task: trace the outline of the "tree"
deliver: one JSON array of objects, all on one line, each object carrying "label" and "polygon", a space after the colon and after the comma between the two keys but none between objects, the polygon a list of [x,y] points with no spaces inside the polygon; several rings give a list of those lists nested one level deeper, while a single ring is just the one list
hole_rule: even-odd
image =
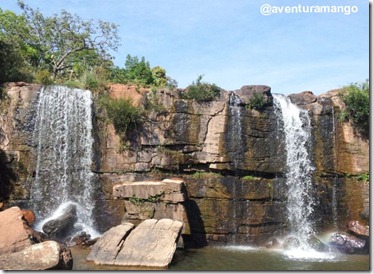
[{"label": "tree", "polygon": [[163,87],[167,85],[168,79],[166,75],[166,70],[163,68],[159,66],[155,66],[157,67],[153,67],[151,71],[152,72],[152,76],[154,81],[154,85],[159,87]]},{"label": "tree", "polygon": [[150,70],[150,65],[148,61],[147,62],[143,56],[139,62],[139,60],[137,56],[131,56],[129,53],[126,58],[125,65],[125,71],[126,77],[128,81],[145,85],[149,85],[153,84],[153,78],[151,68]]},{"label": "tree", "polygon": [[39,69],[48,68],[52,73],[54,78],[74,68],[74,64],[88,56],[93,56],[97,59],[107,60],[111,58],[108,50],[116,50],[119,44],[119,38],[117,32],[117,25],[100,20],[96,23],[91,20],[82,20],[79,16],[71,14],[64,10],[61,11],[60,15],[56,14],[50,17],[44,17],[42,13],[37,9],[33,9],[28,6],[22,1],[18,0],[18,4],[23,11],[23,15],[28,26],[28,31],[23,39],[25,43],[37,51],[38,59],[36,65]]},{"label": "tree", "polygon": [[24,37],[28,32],[27,24],[24,17],[16,15],[14,12],[8,11],[4,11],[0,8],[0,72],[0,84],[9,81],[30,80],[31,76],[29,63],[27,61],[32,58],[34,52],[31,47],[24,43],[21,37]]}]

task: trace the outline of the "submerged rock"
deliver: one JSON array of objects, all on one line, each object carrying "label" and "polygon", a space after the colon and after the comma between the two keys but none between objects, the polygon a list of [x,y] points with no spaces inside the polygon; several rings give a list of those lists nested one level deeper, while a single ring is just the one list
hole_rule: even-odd
[{"label": "submerged rock", "polygon": [[42,228],[42,229],[48,236],[52,238],[63,239],[65,238],[73,231],[74,225],[77,221],[77,210],[76,206],[72,204],[68,206],[63,214],[57,218],[49,221],[44,224]]},{"label": "submerged rock", "polygon": [[65,246],[54,241],[47,241],[41,243],[32,245],[20,251],[10,254],[0,256],[0,269],[7,270],[71,270],[73,265],[73,259],[70,250]]},{"label": "submerged rock", "polygon": [[300,246],[300,242],[298,238],[291,236],[287,238],[283,241],[282,247],[287,250],[288,249],[298,248]]},{"label": "submerged rock", "polygon": [[307,242],[311,248],[319,252],[325,252],[329,251],[329,247],[316,237],[315,236],[311,236],[307,241]]},{"label": "submerged rock", "polygon": [[266,241],[264,245],[265,245],[266,248],[279,248],[281,244],[280,243],[277,238],[270,238],[270,239]]}]

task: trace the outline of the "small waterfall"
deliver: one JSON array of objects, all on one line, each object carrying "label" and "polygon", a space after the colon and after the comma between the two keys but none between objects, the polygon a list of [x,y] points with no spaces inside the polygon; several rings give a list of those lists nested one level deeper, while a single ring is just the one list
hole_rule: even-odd
[{"label": "small waterfall", "polygon": [[[91,108],[92,100],[90,91],[57,86],[48,86],[40,89],[36,122],[33,136],[37,150],[37,158],[35,176],[31,191],[31,198],[36,215],[41,219],[49,219],[53,214],[58,216],[59,212],[70,203],[77,205],[78,224],[92,236],[99,234],[93,228],[93,220],[92,215],[94,207],[95,177],[91,171],[91,167],[93,155],[92,118]],[[38,224],[40,228],[46,220]]]},{"label": "small waterfall", "polygon": [[336,231],[338,231],[338,203],[337,190],[338,186],[337,184],[338,178],[336,177],[333,178],[332,196],[332,211],[333,229]]},{"label": "small waterfall", "polygon": [[231,160],[233,163],[235,171],[238,169],[244,158],[245,145],[244,144],[242,121],[244,108],[241,101],[240,97],[233,92],[229,96],[229,119],[227,136],[228,148],[227,150],[229,154]]},{"label": "small waterfall", "polygon": [[310,118],[306,110],[301,109],[291,102],[289,98],[283,95],[273,94],[275,111],[277,116],[283,124],[283,129],[285,134],[286,162],[287,171],[286,172],[286,182],[288,190],[287,201],[287,208],[288,218],[291,228],[291,233],[301,241],[302,246],[307,246],[306,240],[314,233],[311,215],[313,211],[314,201],[312,193],[312,175],[314,168],[312,165],[308,151],[311,134]]}]

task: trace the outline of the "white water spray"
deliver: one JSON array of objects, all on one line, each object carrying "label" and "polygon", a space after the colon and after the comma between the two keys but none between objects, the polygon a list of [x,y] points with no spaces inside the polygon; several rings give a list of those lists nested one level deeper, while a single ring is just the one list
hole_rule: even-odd
[{"label": "white water spray", "polygon": [[303,248],[308,248],[307,240],[314,234],[313,223],[311,219],[311,215],[313,211],[314,201],[312,193],[312,175],[314,168],[311,162],[308,150],[311,134],[310,118],[306,110],[301,109],[291,102],[289,98],[283,95],[273,94],[275,111],[282,121],[285,138],[286,158],[286,184],[288,189],[287,202],[287,206],[288,220],[291,227],[291,234],[298,238]]},{"label": "white water spray", "polygon": [[93,156],[92,117],[91,108],[92,100],[90,91],[57,86],[50,86],[40,89],[35,129],[34,134],[35,145],[37,146],[37,159],[35,177],[31,190],[31,197],[36,215],[45,220],[38,224],[38,228],[52,216],[57,217],[60,210],[64,208],[67,204],[72,203],[77,206],[78,223],[93,237],[99,234],[93,228],[93,220],[92,215],[94,207],[94,175],[91,171],[92,160]]}]

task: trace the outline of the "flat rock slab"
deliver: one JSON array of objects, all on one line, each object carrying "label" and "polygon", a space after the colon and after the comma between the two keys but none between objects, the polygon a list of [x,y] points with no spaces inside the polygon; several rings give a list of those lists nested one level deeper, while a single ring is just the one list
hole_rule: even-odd
[{"label": "flat rock slab", "polygon": [[115,259],[117,255],[121,249],[125,240],[133,228],[135,226],[131,223],[126,223],[113,227],[104,233],[100,238],[93,246],[91,251],[86,259],[88,261],[94,261],[95,264],[114,264]]},{"label": "flat rock slab", "polygon": [[136,266],[151,267],[164,268],[168,266],[172,259],[176,248],[176,243],[183,226],[182,222],[169,219],[163,219],[159,220],[153,219],[148,219],[137,226],[130,234],[125,241],[121,250],[117,256],[114,263],[115,265],[130,266]]},{"label": "flat rock slab", "polygon": [[0,256],[0,269],[5,270],[46,270],[50,269],[63,270],[71,270],[73,265],[72,257],[70,251],[62,245],[54,241],[48,241],[30,246],[20,251],[10,254]]},{"label": "flat rock slab", "polygon": [[145,200],[156,197],[161,201],[166,201],[174,203],[184,202],[186,199],[186,195],[184,183],[182,180],[166,179],[162,181],[148,181],[130,182],[126,182],[118,184],[113,187],[113,195],[115,199],[136,198]]}]

